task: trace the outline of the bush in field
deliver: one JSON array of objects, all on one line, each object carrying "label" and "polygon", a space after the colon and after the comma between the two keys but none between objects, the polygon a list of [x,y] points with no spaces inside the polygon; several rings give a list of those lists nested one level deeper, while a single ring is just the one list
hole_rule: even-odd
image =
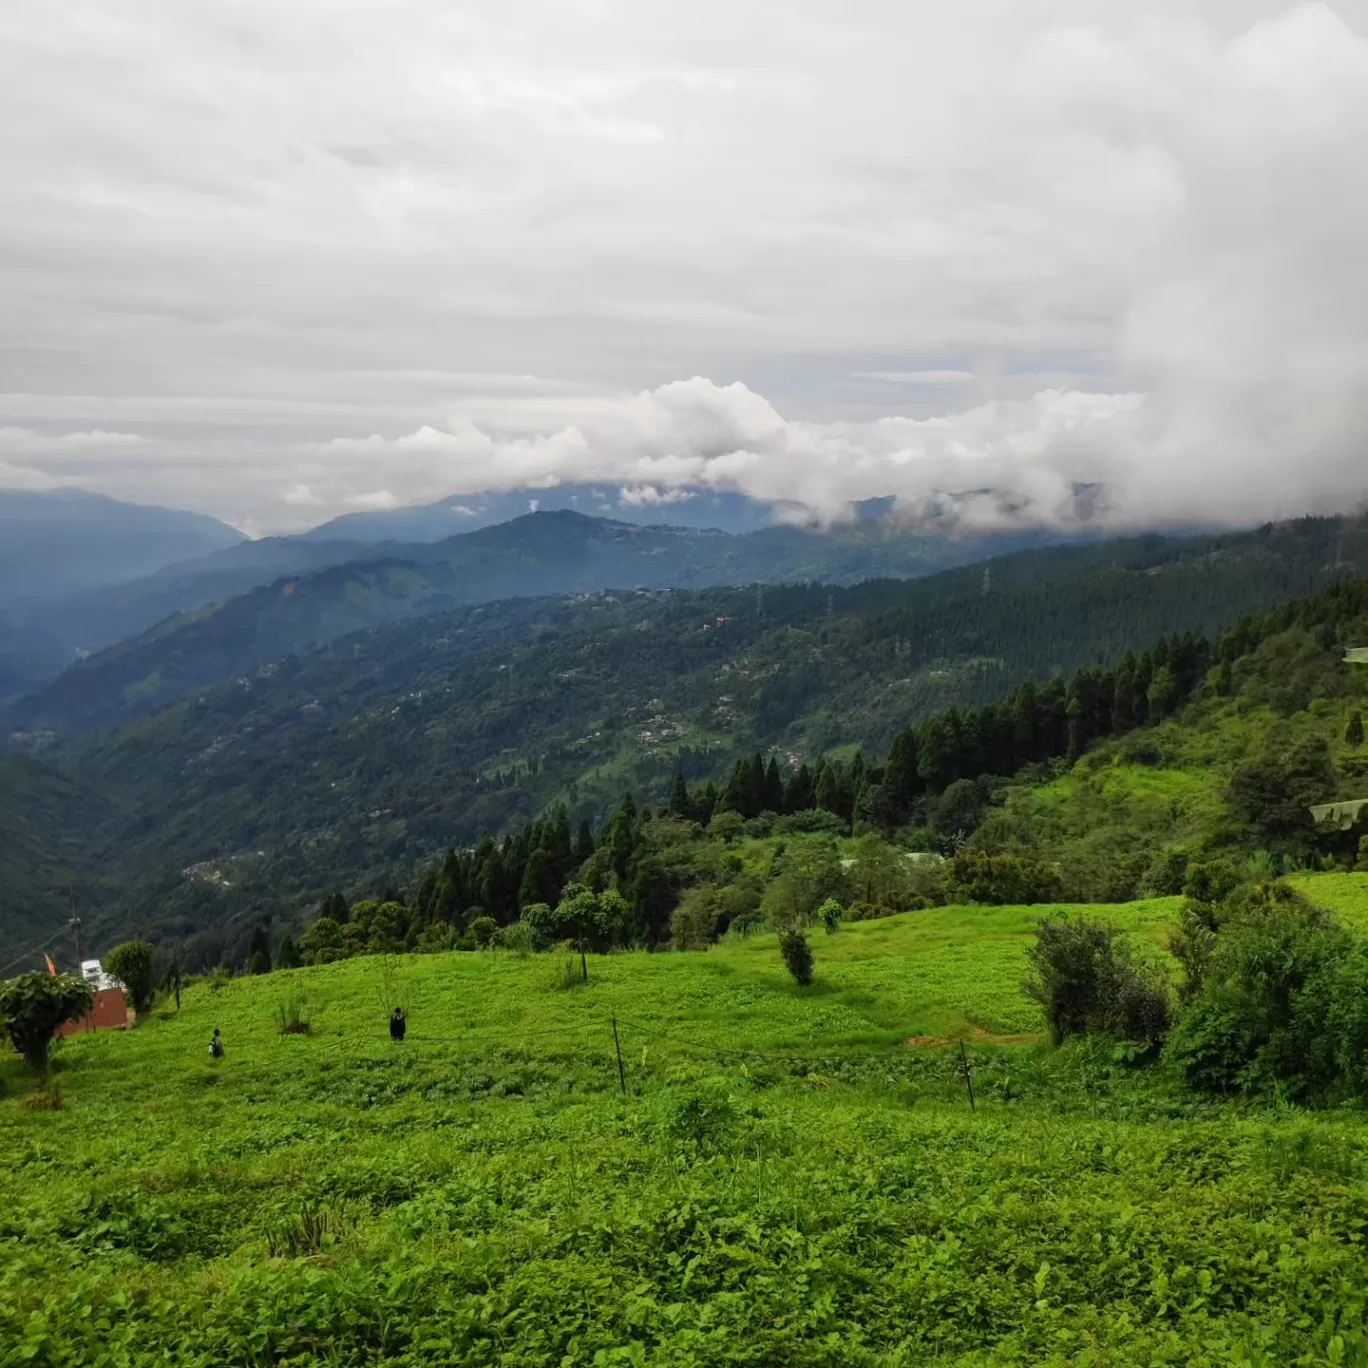
[{"label": "bush in field", "polygon": [[133,940],[117,946],[104,957],[102,968],[122,984],[135,1013],[140,1016],[150,1009],[155,995],[158,979],[155,949],[147,941]]},{"label": "bush in field", "polygon": [[1061,876],[1054,867],[1033,857],[1012,855],[990,855],[980,850],[965,850],[956,855],[949,861],[946,894],[953,901],[997,905],[1045,903],[1059,901],[1062,890]]},{"label": "bush in field", "polygon": [[472,920],[467,930],[470,937],[476,947],[481,949],[486,948],[492,943],[499,929],[497,923],[492,917],[482,916]]},{"label": "bush in field", "polygon": [[1225,908],[1198,992],[1171,1035],[1166,1053],[1194,1087],[1217,1092],[1241,1091],[1280,1094],[1296,1100],[1316,1101],[1368,1096],[1368,943],[1337,927],[1330,915],[1284,884],[1270,883],[1234,895]]},{"label": "bush in field", "polygon": [[30,1066],[40,1073],[46,1073],[50,1043],[57,1030],[66,1022],[82,1018],[90,1011],[93,1003],[93,990],[82,978],[70,975],[50,975],[46,973],[29,973],[0,984],[0,1022],[5,1033]]},{"label": "bush in field", "polygon": [[844,913],[841,905],[835,898],[827,898],[818,909],[818,918],[828,934],[834,933],[839,929]]},{"label": "bush in field", "polygon": [[791,975],[799,985],[806,986],[812,982],[814,965],[813,956],[804,933],[796,928],[789,928],[780,932],[779,943],[780,951],[786,966]]},{"label": "bush in field", "polygon": [[1056,1044],[1072,1036],[1101,1033],[1154,1045],[1161,1041],[1171,1022],[1166,989],[1135,962],[1128,945],[1110,925],[1086,918],[1055,915],[1041,921],[1027,957],[1035,975],[1023,986],[1027,996],[1039,1004]]},{"label": "bush in field", "polygon": [[686,890],[671,916],[670,922],[672,943],[677,950],[702,949],[712,943],[716,936],[722,914],[720,892],[712,885],[701,885]]}]

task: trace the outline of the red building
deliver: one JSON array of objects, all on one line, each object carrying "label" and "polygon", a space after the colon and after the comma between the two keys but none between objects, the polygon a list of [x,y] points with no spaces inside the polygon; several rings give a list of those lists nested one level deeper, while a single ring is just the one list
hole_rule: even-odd
[{"label": "red building", "polygon": [[65,1023],[57,1032],[61,1038],[82,1032],[103,1029],[126,1029],[134,1023],[134,1014],[127,1005],[123,987],[118,981],[104,973],[98,960],[87,960],[81,964],[82,977],[96,990],[91,1011],[84,1019]]}]

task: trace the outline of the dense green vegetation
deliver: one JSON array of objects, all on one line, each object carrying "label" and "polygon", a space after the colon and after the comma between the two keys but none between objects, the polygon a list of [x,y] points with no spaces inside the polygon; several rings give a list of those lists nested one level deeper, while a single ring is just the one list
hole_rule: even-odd
[{"label": "dense green vegetation", "polygon": [[[1129,844],[1132,863],[1161,847],[1207,840],[1206,827],[1172,819],[1174,786],[1223,814],[1226,800],[1203,773],[1160,772],[1151,741],[1125,769],[1038,789],[1048,770],[1021,775],[1030,799],[978,778],[1031,762],[1060,765],[1121,726],[1105,707],[1110,669],[1061,685],[1049,679],[1151,649],[1166,632],[1219,634],[1245,606],[1263,607],[1298,587],[1336,578],[1363,537],[1359,524],[1306,521],[1245,538],[1133,541],[1041,550],[917,582],[875,582],[848,589],[802,587],[613,595],[511,602],[403,623],[284,660],[113,732],[46,750],[41,759],[107,803],[105,819],[62,824],[85,843],[88,888],[112,940],[132,926],[167,939],[216,924],[243,940],[259,919],[295,920],[331,887],[379,898],[390,884],[411,893],[421,862],[565,805],[574,828],[586,818],[601,828],[624,792],[666,803],[675,771],[724,786],[736,760],[761,749],[785,774],[828,754],[853,779],[852,743],[865,747],[868,779],[908,722],[1000,700],[1023,677],[1040,679],[1034,737],[1006,762],[958,739],[942,756],[977,791],[926,784],[905,823],[902,807],[863,813],[883,829],[920,828],[931,845],[986,818],[989,853],[1028,848],[1053,860],[1085,830],[1100,844],[1117,831],[1072,800],[1107,783],[1110,804],[1134,802],[1143,840]],[[1109,889],[1117,860],[1074,848],[1063,869],[1072,897],[1133,896],[1146,871],[1130,869]],[[1154,695],[1154,720],[1179,703],[1207,660],[1182,658]],[[1132,712],[1149,711],[1153,684],[1133,686]],[[1166,720],[1144,734],[1172,741]],[[1070,720],[1071,687],[1082,714]]]},{"label": "dense green vegetation", "polygon": [[[999,1044],[1043,1031],[1040,1009],[1021,991],[1036,909],[942,907],[818,932],[813,986],[792,983],[771,933],[734,937],[707,953],[590,956],[588,984],[563,986],[556,955],[472,954],[360,958],[294,973],[201,982],[134,1031],[71,1038],[57,1050],[60,1109],[39,1111],[17,1061],[0,1066],[9,1096],[0,1102],[0,1364],[498,1364],[1089,1365],[1364,1364],[1368,1133],[1358,1112],[1307,1113],[1191,1091],[1175,1068],[1127,1064],[1109,1042]],[[1158,963],[1183,907],[1178,898],[1061,912],[1103,919]],[[1362,875],[1303,878],[1299,886],[1362,929],[1368,922]],[[394,1004],[408,1009],[407,1041],[392,1045],[384,1023]],[[927,1042],[964,1038],[975,1100],[971,1111],[957,1049]],[[222,1027],[227,1057],[208,1059],[213,1028]],[[309,1030],[280,1032],[292,1012]]]}]

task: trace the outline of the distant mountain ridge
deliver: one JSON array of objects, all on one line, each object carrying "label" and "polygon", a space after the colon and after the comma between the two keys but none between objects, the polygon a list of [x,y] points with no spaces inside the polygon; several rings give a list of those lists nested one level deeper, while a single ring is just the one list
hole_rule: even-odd
[{"label": "distant mountain ridge", "polygon": [[[908,533],[875,521],[822,532],[781,525],[738,536],[711,529],[634,525],[561,511],[537,513],[436,543],[363,547],[350,543],[255,543],[216,555],[209,566],[175,567],[124,591],[83,596],[106,622],[118,619],[118,603],[136,591],[141,609],[187,602],[187,611],[81,661],[31,697],[16,703],[7,717],[11,729],[97,727],[155,711],[184,694],[355,631],[472,604],[516,597],[620,589],[814,581],[843,584],[879,576],[916,577],[1055,539],[1042,532],[951,540]],[[283,579],[263,572],[286,567]],[[255,574],[253,586],[232,592]]]},{"label": "distant mountain ridge", "polygon": [[206,515],[159,507],[126,503],[101,495],[74,490],[29,491],[0,489],[0,600],[49,598],[82,589],[135,579],[174,562],[194,558],[245,541],[243,533]]},{"label": "distant mountain ridge", "polygon": [[672,489],[604,483],[581,483],[541,489],[535,488],[453,495],[425,505],[344,514],[301,535],[304,540],[420,543],[437,541],[515,519],[531,512],[571,512],[638,525],[666,524],[697,529],[715,529],[736,534],[759,530],[774,523],[775,506],[731,492],[690,488]]}]

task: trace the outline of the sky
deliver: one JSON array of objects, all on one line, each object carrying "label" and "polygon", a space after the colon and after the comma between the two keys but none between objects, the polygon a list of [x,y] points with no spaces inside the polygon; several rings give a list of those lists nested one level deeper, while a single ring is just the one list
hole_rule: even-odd
[{"label": "sky", "polygon": [[838,518],[852,500],[894,494],[903,517],[972,526],[1239,522],[1360,507],[1368,482],[1368,0],[1288,5],[1267,0],[793,0],[781,9],[731,0],[233,0],[4,0],[0,34],[0,487],[73,486],[215,514],[255,535],[467,492],[603,480],[662,506],[692,486],[734,490]]}]

